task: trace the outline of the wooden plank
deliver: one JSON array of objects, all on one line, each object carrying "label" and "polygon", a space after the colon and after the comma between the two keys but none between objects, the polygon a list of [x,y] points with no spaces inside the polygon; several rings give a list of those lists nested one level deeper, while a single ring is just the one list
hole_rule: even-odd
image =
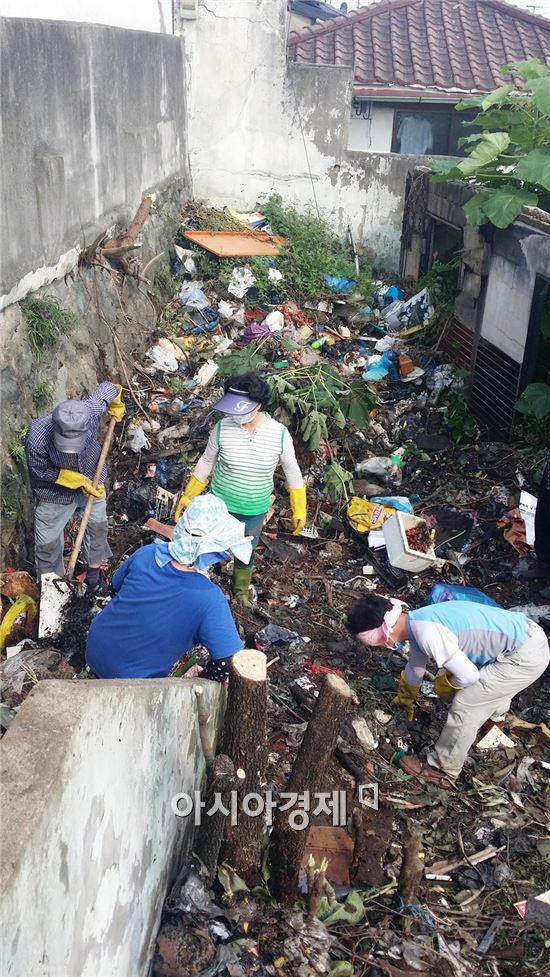
[{"label": "wooden plank", "polygon": [[245,257],[262,256],[275,257],[280,254],[280,249],[288,242],[283,237],[270,235],[261,231],[225,232],[197,231],[187,231],[183,234],[187,239],[197,244],[206,250],[219,257]]}]

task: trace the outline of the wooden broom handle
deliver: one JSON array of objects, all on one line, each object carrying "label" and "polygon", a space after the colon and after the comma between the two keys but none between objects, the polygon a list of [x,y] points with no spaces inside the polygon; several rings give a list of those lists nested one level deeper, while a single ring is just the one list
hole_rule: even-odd
[{"label": "wooden broom handle", "polygon": [[[73,579],[77,560],[81,549],[83,540],[87,527],[92,507],[95,500],[95,496],[89,495],[86,504],[81,520],[80,526],[77,535],[70,557],[66,573],[66,578]],[[93,485],[95,489],[100,482],[102,471],[111,446],[117,419],[113,417],[110,419],[93,480]]]}]

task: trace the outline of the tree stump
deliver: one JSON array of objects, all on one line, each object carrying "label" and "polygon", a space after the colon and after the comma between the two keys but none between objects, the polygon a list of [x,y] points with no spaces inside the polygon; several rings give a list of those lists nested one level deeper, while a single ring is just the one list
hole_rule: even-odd
[{"label": "tree stump", "polygon": [[[243,770],[245,774],[241,788],[241,797],[251,793],[261,793],[265,785],[267,697],[266,658],[263,653],[255,650],[243,650],[232,656],[222,748],[222,752],[228,756],[236,768]],[[237,825],[231,825],[227,820],[222,856],[248,883],[254,885],[260,880],[261,840],[264,824],[264,817],[247,815],[239,808]]]},{"label": "tree stump", "polygon": [[[245,772],[241,769],[235,770],[234,763],[228,756],[220,755],[215,757],[212,767],[208,770],[205,792],[205,811],[208,812],[213,807],[218,793],[220,805],[226,810],[230,809],[230,795],[233,790],[238,790],[245,780]],[[223,810],[218,810],[213,814],[206,817],[200,830],[196,852],[206,870],[208,881],[212,880],[216,871],[226,823],[226,816]]]},{"label": "tree stump", "polygon": [[[326,677],[293,767],[286,793],[303,793],[307,791],[312,795],[323,789],[325,776],[337,739],[341,723],[354,701],[353,693],[342,679],[329,673]],[[270,847],[271,887],[274,895],[285,905],[290,905],[296,897],[300,867],[307,840],[307,830],[297,831],[288,822],[293,810],[276,812]]]}]

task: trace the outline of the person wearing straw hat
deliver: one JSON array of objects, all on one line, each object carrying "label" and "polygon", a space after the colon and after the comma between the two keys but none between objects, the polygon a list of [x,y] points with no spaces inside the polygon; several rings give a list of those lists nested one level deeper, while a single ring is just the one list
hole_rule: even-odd
[{"label": "person wearing straw hat", "polygon": [[433,661],[439,670],[434,683],[434,692],[450,706],[447,721],[433,751],[424,758],[412,755],[401,757],[400,766],[409,774],[448,787],[459,775],[480,728],[489,718],[496,722],[509,710],[512,698],[537,680],[548,666],[550,659],[549,643],[542,628],[523,614],[471,601],[446,601],[412,610],[399,599],[370,595],[357,601],[348,616],[348,627],[364,646],[392,648],[409,640],[409,660],[401,675],[398,693],[393,702],[404,709],[407,719],[411,721],[428,662]]},{"label": "person wearing straw hat", "polygon": [[104,466],[100,485],[95,489],[92,484],[101,452],[97,434],[101,418],[105,412],[117,421],[121,421],[125,412],[120,385],[106,381],[101,383],[89,396],[80,400],[67,400],[57,405],[51,413],[31,421],[25,440],[25,450],[34,504],[34,528],[35,560],[38,579],[45,573],[64,574],[63,550],[64,530],[73,515],[83,511],[89,496],[93,496],[94,500],[84,540],[84,552],[87,563],[86,583],[91,589],[99,585],[100,565],[112,555],[107,540],[106,498],[103,486],[107,473]]},{"label": "person wearing straw hat", "polygon": [[[224,415],[211,432],[207,446],[181,496],[175,514],[177,519],[193,499],[204,491],[210,479],[210,492],[225,501],[230,513],[244,524],[247,535],[253,537],[253,549],[255,549],[270,506],[270,500],[274,487],[274,472],[280,463],[285,475],[290,496],[293,533],[297,536],[305,526],[307,505],[305,484],[297,462],[292,438],[286,427],[263,410],[270,398],[269,386],[258,373],[248,373],[226,379],[224,397],[213,406]],[[233,577],[233,595],[245,606],[250,606],[249,592],[254,561],[252,556],[248,564],[236,559]]]},{"label": "person wearing straw hat", "polygon": [[176,524],[171,541],[149,544],[134,552],[113,574],[112,585],[115,596],[91,623],[86,648],[86,664],[98,678],[151,678],[167,676],[176,662],[196,645],[201,644],[207,648],[210,659],[204,677],[223,682],[228,678],[229,659],[244,646],[234,623],[227,599],[220,588],[208,578],[207,568],[232,556],[246,562],[251,558],[252,540],[246,537],[244,524],[230,515],[223,500],[209,494],[193,500]]}]

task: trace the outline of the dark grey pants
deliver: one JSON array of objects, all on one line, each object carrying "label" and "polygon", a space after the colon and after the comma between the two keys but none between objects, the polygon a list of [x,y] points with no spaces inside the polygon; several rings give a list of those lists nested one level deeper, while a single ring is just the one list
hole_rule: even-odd
[{"label": "dark grey pants", "polygon": [[[64,504],[45,502],[35,499],[34,522],[35,560],[38,579],[44,573],[52,572],[60,576],[64,576],[63,548],[65,527],[76,512],[81,513],[86,505],[87,497],[80,489],[74,492],[74,501]],[[88,564],[97,565],[101,563],[112,555],[107,539],[108,524],[106,510],[106,497],[94,501],[83,543],[82,555]]]}]

